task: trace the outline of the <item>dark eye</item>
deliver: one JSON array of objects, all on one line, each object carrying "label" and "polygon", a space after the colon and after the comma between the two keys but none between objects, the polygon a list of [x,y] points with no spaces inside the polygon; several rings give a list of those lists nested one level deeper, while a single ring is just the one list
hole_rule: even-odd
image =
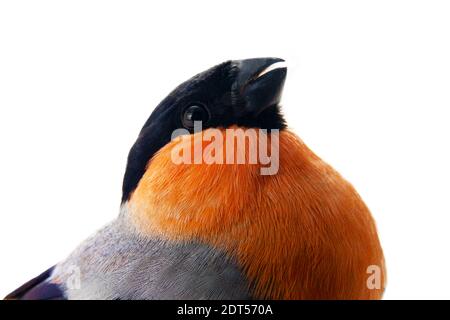
[{"label": "dark eye", "polygon": [[191,129],[194,128],[194,121],[202,121],[202,126],[205,126],[209,119],[209,113],[205,106],[204,106],[200,104],[195,104],[186,108],[183,113],[182,118],[182,122],[183,126],[187,129]]}]

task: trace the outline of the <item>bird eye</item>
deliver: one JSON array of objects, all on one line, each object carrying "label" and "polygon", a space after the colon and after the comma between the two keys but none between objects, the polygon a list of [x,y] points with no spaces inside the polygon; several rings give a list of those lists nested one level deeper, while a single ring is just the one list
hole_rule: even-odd
[{"label": "bird eye", "polygon": [[200,104],[195,104],[186,108],[183,113],[182,118],[182,122],[183,126],[187,129],[191,129],[194,128],[194,121],[202,121],[203,126],[208,122],[209,118],[209,113],[205,106],[204,106]]}]

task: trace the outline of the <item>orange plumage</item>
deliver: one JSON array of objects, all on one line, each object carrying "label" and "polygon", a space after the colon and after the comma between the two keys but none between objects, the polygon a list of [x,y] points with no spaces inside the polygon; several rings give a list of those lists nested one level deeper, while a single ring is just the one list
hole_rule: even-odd
[{"label": "orange plumage", "polygon": [[[143,233],[175,241],[200,241],[227,252],[231,257],[235,258],[252,284],[252,289],[256,298],[283,299],[378,299],[382,296],[385,281],[384,260],[375,225],[368,209],[354,188],[332,168],[318,157],[295,135],[287,130],[281,130],[279,138],[279,172],[274,175],[260,175],[260,164],[174,164],[171,158],[171,149],[181,141],[175,140],[166,145],[149,161],[147,169],[127,204],[136,227]],[[373,265],[379,267],[382,287],[377,288],[368,287],[368,268]],[[191,143],[190,139],[185,139],[183,143]],[[235,153],[246,150],[235,149]]]}]

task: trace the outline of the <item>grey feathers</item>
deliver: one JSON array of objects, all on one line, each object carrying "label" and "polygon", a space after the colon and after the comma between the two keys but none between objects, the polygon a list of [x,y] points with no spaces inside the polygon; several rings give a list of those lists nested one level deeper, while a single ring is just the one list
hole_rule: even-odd
[{"label": "grey feathers", "polygon": [[129,224],[124,213],[119,218],[102,229],[83,243],[63,262],[57,265],[51,277],[51,281],[61,283],[65,291],[65,295],[70,299],[246,299],[250,298],[247,282],[237,265],[223,253],[207,245],[198,243],[175,243],[162,240],[149,238],[139,234]]}]

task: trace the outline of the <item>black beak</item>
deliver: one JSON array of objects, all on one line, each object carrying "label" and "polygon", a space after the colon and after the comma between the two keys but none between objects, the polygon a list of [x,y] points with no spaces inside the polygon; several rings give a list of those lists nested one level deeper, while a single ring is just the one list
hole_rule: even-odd
[{"label": "black beak", "polygon": [[[278,58],[257,58],[234,61],[235,65],[239,69],[233,88],[245,102],[245,109],[240,111],[246,114],[251,114],[256,116],[269,107],[278,104],[280,100],[287,72],[287,68],[279,64],[285,60]],[[271,66],[275,67],[275,63],[280,66],[272,69]]]}]

